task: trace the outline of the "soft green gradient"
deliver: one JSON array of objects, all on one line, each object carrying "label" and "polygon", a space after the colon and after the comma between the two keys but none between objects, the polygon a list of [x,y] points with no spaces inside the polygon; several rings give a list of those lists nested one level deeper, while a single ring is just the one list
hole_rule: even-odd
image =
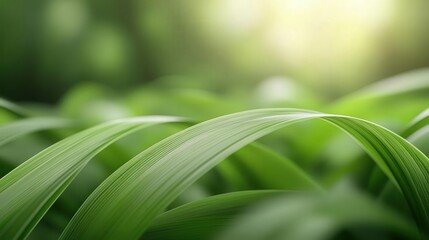
[{"label": "soft green gradient", "polygon": [[429,56],[427,49],[429,38],[429,1],[381,0],[209,0],[203,1],[115,0],[95,1],[73,0],[0,1],[0,239],[52,240],[57,239],[169,239],[344,240],[429,239]]},{"label": "soft green gradient", "polygon": [[3,1],[0,5],[0,27],[3,31],[0,41],[1,56],[0,61],[0,95],[13,100],[28,101],[34,100],[57,102],[66,91],[82,82],[98,82],[123,90],[152,83],[159,85],[188,87],[232,94],[238,94],[246,92],[265,80],[278,77],[290,80],[296,85],[312,89],[325,99],[333,99],[380,79],[408,70],[429,66],[429,58],[426,47],[429,37],[427,25],[429,3],[424,0],[410,2],[402,0],[331,0],[322,2],[314,0],[238,0],[234,1],[218,0],[199,1],[193,0],[180,0],[172,2],[150,0],[146,1],[127,0],[123,1],[43,0],[33,4],[27,0]]}]

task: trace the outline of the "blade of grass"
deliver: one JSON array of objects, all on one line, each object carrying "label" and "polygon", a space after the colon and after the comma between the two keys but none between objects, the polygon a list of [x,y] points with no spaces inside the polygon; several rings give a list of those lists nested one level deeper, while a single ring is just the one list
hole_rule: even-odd
[{"label": "blade of grass", "polygon": [[239,239],[256,240],[271,239],[276,240],[285,239],[318,240],[332,239],[341,229],[359,226],[387,230],[392,233],[391,237],[396,237],[401,236],[407,239],[418,239],[418,231],[412,223],[395,212],[360,193],[349,190],[345,192],[332,192],[329,194],[323,195],[311,193],[297,193],[284,196],[280,196],[258,204],[253,208],[248,210],[229,224],[224,231],[219,234],[216,239],[228,240]]},{"label": "blade of grass", "polygon": [[420,227],[423,232],[429,232],[429,187],[427,183],[429,178],[429,159],[411,144],[396,134],[382,127],[367,121],[351,117],[327,114],[297,109],[261,109],[224,116],[193,126],[166,139],[146,150],[125,164],[100,185],[85,202],[73,218],[62,235],[61,239],[116,239],[120,238],[137,239],[148,227],[156,216],[160,214],[175,198],[194,182],[226,157],[242,147],[271,132],[290,124],[304,120],[318,118],[329,122],[339,127],[355,138],[383,170],[402,191],[409,204]]},{"label": "blade of grass", "polygon": [[28,111],[20,106],[5,99],[1,98],[0,99],[0,107],[6,109],[11,112],[19,116],[23,117],[31,115]]},{"label": "blade of grass", "polygon": [[[240,181],[244,181],[248,188],[249,189],[272,189],[295,190],[311,189],[312,190],[322,190],[322,187],[292,161],[273,151],[261,144],[256,143],[252,143],[232,155],[229,160],[223,161],[218,167],[220,174],[226,178],[229,186],[237,186],[235,190],[248,190],[242,188]],[[239,177],[239,181],[234,184],[236,177]]]},{"label": "blade of grass", "polygon": [[[408,126],[404,129],[400,135],[405,138],[412,143],[414,143],[413,136],[419,135],[418,134],[423,131],[420,130],[424,129],[429,123],[429,108],[422,112],[412,120]],[[381,172],[379,168],[373,168],[370,179],[369,184],[369,188],[374,192],[381,193],[385,191],[384,189],[388,188],[389,182],[385,175]]]},{"label": "blade of grass", "polygon": [[29,118],[27,119],[17,120],[12,122],[5,125],[0,125],[0,146],[5,144],[19,137],[33,132],[50,129],[66,127],[71,125],[71,121],[65,119],[57,118]]},{"label": "blade of grass", "polygon": [[[410,123],[399,135],[413,143],[412,136],[419,133],[422,128],[426,127],[429,123],[429,108],[417,115]],[[326,176],[324,181],[328,183],[335,183],[341,178],[347,175],[352,171],[355,171],[360,167],[356,165],[358,161],[361,162],[369,158],[369,156],[363,154],[358,156],[355,160]],[[382,189],[386,184],[388,180],[381,170],[375,166],[371,172],[369,180],[369,190],[375,193],[379,193],[383,191]]]},{"label": "blade of grass", "polygon": [[423,68],[407,72],[379,81],[364,88],[359,91],[357,91],[353,94],[347,95],[348,96],[340,101],[352,99],[362,98],[379,97],[389,96],[407,93],[415,91],[420,91],[429,88],[429,68]]},{"label": "blade of grass", "polygon": [[413,119],[409,126],[405,129],[401,135],[402,136],[405,138],[407,138],[409,137],[421,129],[429,124],[429,109],[426,109],[426,110],[419,114],[418,116]]},{"label": "blade of grass", "polygon": [[[427,138],[429,131],[428,125],[429,123],[429,109],[426,109],[412,120],[410,124],[402,131],[401,136],[402,136],[415,145],[420,148],[420,149],[424,154],[428,155],[428,149],[426,143],[422,144],[418,142],[422,139]],[[383,174],[378,168],[373,168],[368,186],[371,192],[376,192],[380,199],[378,200],[391,203],[391,197],[396,194],[397,196],[397,191]],[[400,203],[395,203],[398,205]]]},{"label": "blade of grass", "polygon": [[179,121],[179,118],[171,117],[152,116],[148,117],[134,118],[114,121],[96,126],[78,133],[59,142],[44,150],[17,167],[0,180],[0,239],[22,239],[26,237],[39,221],[53,203],[88,162],[92,157],[113,142],[124,136],[142,128],[159,123]]},{"label": "blade of grass", "polygon": [[[428,97],[427,91],[429,88],[429,68],[423,68],[394,76],[377,82],[345,96],[333,102],[324,109],[329,112],[338,112],[343,114],[362,118],[380,122],[387,119],[393,119],[397,122],[407,123],[413,117],[427,107]],[[298,155],[308,158],[308,165],[314,164],[313,159],[318,159],[320,152],[325,148],[325,144],[334,136],[334,132],[319,127],[315,124],[310,130],[312,139],[297,137],[294,141],[298,148],[306,149]]]},{"label": "blade of grass", "polygon": [[161,239],[165,240],[170,239],[208,239],[214,235],[220,228],[224,227],[233,219],[241,213],[248,207],[264,199],[281,195],[287,193],[286,191],[266,190],[255,190],[253,191],[243,191],[224,194],[213,196],[186,204],[166,212],[157,217],[154,222],[143,237],[145,239]]}]

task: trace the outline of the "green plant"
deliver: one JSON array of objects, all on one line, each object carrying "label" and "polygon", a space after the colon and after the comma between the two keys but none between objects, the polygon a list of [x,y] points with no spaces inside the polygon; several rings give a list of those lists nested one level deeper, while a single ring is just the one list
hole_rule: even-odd
[{"label": "green plant", "polygon": [[[76,239],[219,239],[311,239],[344,238],[369,239],[381,236],[408,239],[425,238],[429,233],[429,161],[424,148],[417,148],[410,137],[425,138],[428,119],[425,89],[429,88],[427,69],[386,81],[380,91],[376,86],[335,103],[324,109],[348,115],[330,114],[296,108],[269,108],[225,114],[249,108],[249,104],[242,100],[227,101],[199,92],[161,92],[148,96],[138,91],[124,98],[115,99],[97,86],[85,86],[71,93],[59,107],[60,117],[44,117],[37,110],[29,111],[4,100],[0,102],[5,111],[0,112],[0,118],[5,122],[0,128],[0,144],[4,152],[0,151],[0,164],[6,169],[0,181],[0,235],[2,239],[47,238]],[[45,141],[48,146],[22,163],[16,161],[24,146],[35,146]],[[323,127],[323,122],[329,123],[352,137],[364,151],[350,151],[358,146],[345,141],[346,147],[336,145],[335,139],[345,137],[333,128]],[[380,116],[397,124],[392,126],[400,135],[376,123]],[[112,120],[87,129],[88,125],[108,120],[113,112],[129,117],[121,120]],[[325,166],[325,159],[335,159],[336,155],[346,156],[349,160]],[[386,108],[386,104],[402,103],[410,107],[403,111]],[[152,125],[171,122],[183,122],[162,128],[139,130]],[[192,119],[204,119],[213,115],[224,115],[201,123],[193,124]],[[179,115],[180,111],[186,112],[187,118],[159,116],[153,114]],[[329,144],[333,144],[335,152],[322,152]],[[153,115],[141,117],[131,117],[127,115]],[[313,119],[323,120],[315,123],[306,122]],[[38,134],[28,134],[39,130],[46,130]],[[88,174],[86,164],[94,171]],[[270,146],[274,141],[281,146]]]}]

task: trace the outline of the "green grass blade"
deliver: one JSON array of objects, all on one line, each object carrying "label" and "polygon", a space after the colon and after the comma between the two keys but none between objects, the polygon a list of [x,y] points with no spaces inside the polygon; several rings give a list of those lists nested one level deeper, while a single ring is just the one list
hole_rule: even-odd
[{"label": "green grass blade", "polygon": [[[421,140],[427,138],[429,129],[427,127],[429,123],[429,109],[422,112],[412,120],[405,130],[402,131],[401,136],[405,138],[420,149],[427,157],[429,151],[427,142],[421,142]],[[396,189],[391,187],[391,183],[387,180],[385,175],[378,168],[374,168],[371,174],[371,178],[368,186],[370,190],[377,193],[381,200],[385,201],[391,199],[386,199],[391,196],[388,194],[394,194]]]},{"label": "green grass blade", "polygon": [[[253,143],[241,149],[235,153],[227,160],[222,162],[217,168],[220,173],[227,181],[227,186],[232,186],[234,190],[267,189],[298,190],[324,190],[321,186],[291,160],[275,152],[261,144]],[[239,186],[244,184],[240,182],[244,182],[246,189]],[[235,181],[238,177],[240,181]]]},{"label": "green grass blade", "polygon": [[213,196],[186,204],[166,212],[157,217],[154,222],[143,237],[145,239],[153,239],[151,240],[161,239],[165,240],[170,239],[180,240],[195,239],[208,239],[214,236],[214,234],[245,210],[249,206],[259,202],[264,199],[281,195],[286,193],[286,191],[266,190],[257,190],[253,191],[243,191],[224,194]]},{"label": "green grass blade", "polygon": [[[425,127],[429,124],[429,109],[426,109],[413,119],[410,123],[400,134],[403,138],[405,138],[412,143],[414,143],[413,137],[423,132]],[[382,188],[387,188],[389,184],[385,176],[380,170],[379,168],[374,168],[371,174],[370,184],[369,188],[376,189],[377,193],[384,192],[384,190],[381,191]],[[423,150],[422,148],[419,149]]]},{"label": "green grass blade", "polygon": [[427,109],[421,113],[415,118],[413,120],[410,124],[403,132],[401,135],[402,136],[405,138],[407,138],[409,137],[421,129],[429,124],[429,109]]},{"label": "green grass blade", "polygon": [[[246,211],[235,219],[218,235],[216,239],[223,240],[233,240],[237,239],[256,240],[272,239],[275,240],[286,239],[317,240],[336,239],[335,236],[339,231],[348,227],[370,227],[370,229],[380,229],[384,231],[384,234],[387,229],[391,237],[403,237],[399,239],[418,239],[418,231],[412,223],[402,216],[360,193],[352,191],[335,192],[325,195],[310,193],[297,193],[284,196],[280,196],[258,204],[254,207]],[[371,240],[376,238],[367,237]],[[363,237],[357,239],[367,239]]]},{"label": "green grass blade", "polygon": [[27,116],[31,114],[25,109],[20,106],[13,103],[5,99],[1,98],[0,99],[0,107],[6,109],[11,112],[16,114],[19,116]]},{"label": "green grass blade", "polygon": [[344,114],[359,117],[376,121],[384,119],[396,119],[394,121],[406,123],[412,117],[423,110],[427,107],[429,84],[429,68],[423,68],[401,74],[379,81],[351,94],[349,94],[333,103],[329,108],[329,112],[340,112]]},{"label": "green grass blade", "polygon": [[159,123],[176,121],[180,120],[178,118],[154,116],[156,117],[146,117],[118,120],[103,124],[94,127],[78,133],[63,140],[42,151],[16,168],[0,180],[0,239],[22,239],[26,237],[62,192],[93,156],[114,141],[124,136],[144,127]]},{"label": "green grass blade", "polygon": [[103,182],[86,201],[75,215],[62,235],[62,239],[117,239],[121,238],[130,239],[137,239],[149,226],[155,217],[161,213],[175,198],[194,182],[226,157],[246,145],[261,137],[287,125],[300,121],[317,118],[330,122],[344,130],[355,138],[389,177],[399,186],[408,202],[422,231],[429,232],[429,187],[427,183],[429,178],[429,159],[411,144],[396,134],[382,127],[364,120],[345,116],[325,114],[296,109],[261,109],[224,116],[202,123],[178,133],[156,144],[129,161]]},{"label": "green grass blade", "polygon": [[345,97],[348,99],[362,98],[375,97],[382,97],[396,95],[415,91],[419,91],[429,88],[429,68],[423,68],[403,73],[377,82],[366,87],[361,90],[354,93]]},{"label": "green grass blade", "polygon": [[[427,183],[429,180],[429,159],[420,151],[410,143],[398,135],[373,123],[358,119],[339,117],[335,117],[326,119],[343,129],[357,140],[367,152],[378,164],[381,168],[394,183],[397,184],[405,197],[419,227],[425,234],[429,234],[429,187]],[[382,166],[387,166],[387,170]]]},{"label": "green grass blade", "polygon": [[59,118],[27,118],[29,119],[17,120],[12,122],[5,125],[0,125],[0,146],[5,144],[19,137],[33,132],[50,129],[57,128],[66,127],[71,125],[71,121]]}]

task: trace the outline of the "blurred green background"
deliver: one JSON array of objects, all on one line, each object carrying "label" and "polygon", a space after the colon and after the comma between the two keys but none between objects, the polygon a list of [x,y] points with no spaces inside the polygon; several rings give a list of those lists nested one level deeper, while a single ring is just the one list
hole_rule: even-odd
[{"label": "blurred green background", "polygon": [[106,0],[102,1],[64,0],[36,0],[0,1],[0,96],[15,101],[23,101],[56,103],[72,88],[84,82],[97,82],[119,91],[125,91],[134,87],[149,85],[157,87],[202,89],[221,94],[242,95],[259,86],[261,94],[286,95],[284,92],[275,93],[277,86],[292,90],[287,95],[293,95],[295,86],[302,86],[315,92],[322,98],[329,100],[348,93],[377,80],[409,70],[429,66],[429,53],[427,48],[429,41],[429,0],[329,0],[325,1],[307,0],[208,0],[204,1],[188,0],[165,1],[145,0]]},{"label": "blurred green background", "polygon": [[[53,130],[23,137],[0,149],[1,177],[38,152],[64,138],[98,123],[117,118],[160,114],[188,117],[193,122],[155,127],[120,140],[101,152],[77,178],[55,204],[35,230],[31,239],[47,239],[48,232],[55,239],[91,192],[107,177],[133,156],[157,142],[198,122],[229,113],[255,108],[284,107],[297,107],[358,117],[375,122],[405,137],[412,131],[419,133],[407,139],[428,155],[429,131],[425,122],[413,126],[422,119],[428,119],[429,85],[429,0],[208,0],[203,1],[189,0],[164,1],[146,0],[92,0],[10,0],[0,2],[0,108],[0,124],[7,130],[9,124],[41,116],[53,116],[75,120],[78,124],[72,129]],[[375,210],[355,211],[358,204],[366,205],[366,200],[349,201],[350,192],[371,197],[399,213],[405,224],[413,224],[407,204],[400,191],[393,186],[358,145],[348,136],[323,122],[302,122],[291,128],[285,128],[263,138],[234,154],[184,192],[170,207],[227,192],[261,189],[291,189],[287,180],[290,172],[289,159],[324,188],[340,192],[331,199],[322,199],[312,196],[298,196],[288,201],[305,224],[317,218],[318,214],[301,214],[310,206],[320,207],[323,215],[324,206],[346,212],[352,211],[351,216],[371,215]],[[357,229],[356,239],[370,239],[371,231]],[[382,238],[375,234],[372,239],[393,239],[389,234]],[[289,209],[287,208],[272,209],[276,214]],[[304,223],[301,233],[308,234],[308,228]],[[408,71],[410,72],[376,83],[382,80]],[[246,230],[258,228],[244,226]],[[290,220],[280,219],[283,224]]]}]

